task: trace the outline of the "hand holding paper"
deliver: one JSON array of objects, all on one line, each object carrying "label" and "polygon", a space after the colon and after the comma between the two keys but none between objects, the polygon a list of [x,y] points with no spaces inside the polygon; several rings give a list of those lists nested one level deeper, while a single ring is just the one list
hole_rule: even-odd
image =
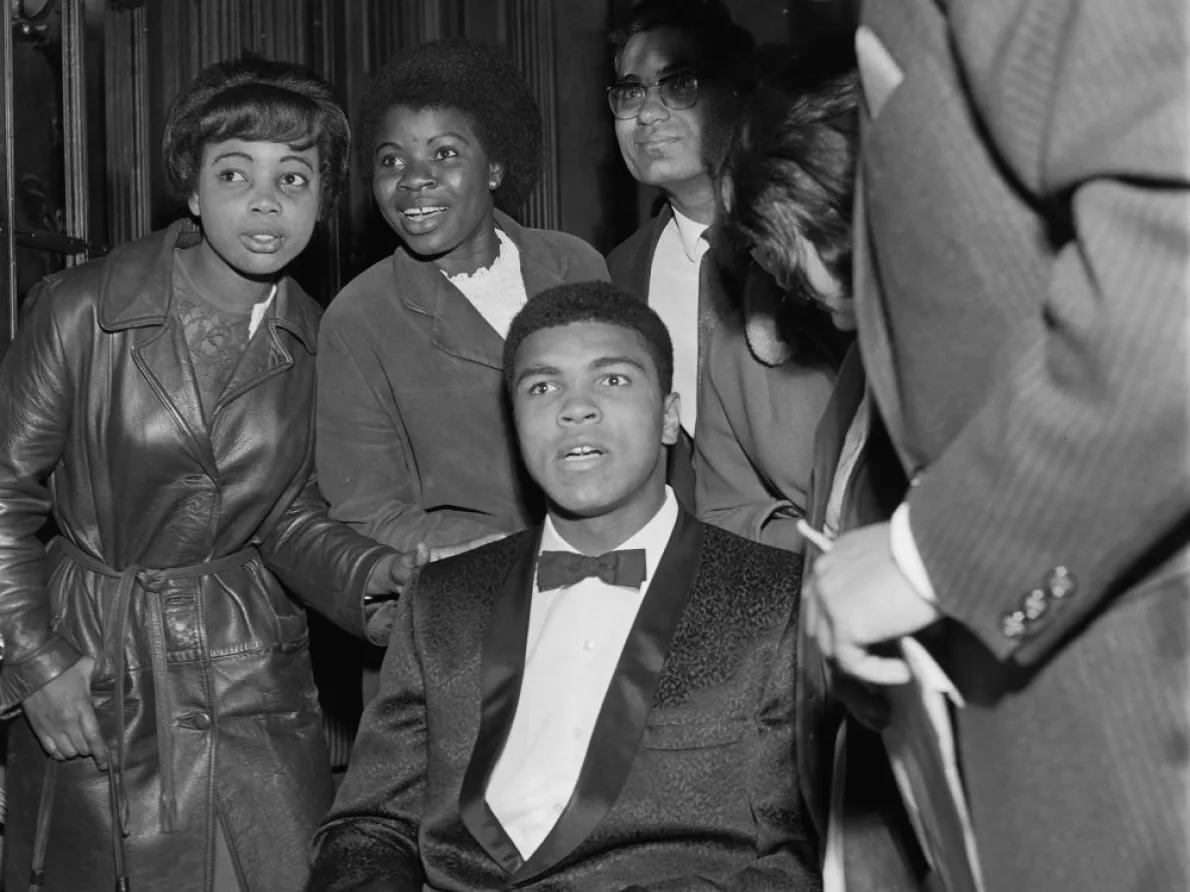
[{"label": "hand holding paper", "polygon": [[[901,572],[891,553],[888,524],[876,524],[849,532],[834,541],[815,563],[805,595],[813,600],[809,606],[810,627],[808,631],[822,652],[839,670],[868,683],[884,685],[905,684],[911,679],[910,668],[903,659],[889,654],[873,652],[875,646],[914,634],[939,619],[940,613],[934,605],[920,596]],[[821,548],[820,535],[803,524],[802,534]]]}]

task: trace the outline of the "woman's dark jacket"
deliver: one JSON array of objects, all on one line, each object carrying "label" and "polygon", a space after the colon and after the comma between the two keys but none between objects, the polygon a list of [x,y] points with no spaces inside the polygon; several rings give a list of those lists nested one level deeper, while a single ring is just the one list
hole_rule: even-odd
[{"label": "woman's dark jacket", "polygon": [[[9,710],[87,653],[98,658],[92,687],[99,722],[115,765],[120,747],[114,667],[123,648],[126,850],[132,890],[209,890],[216,820],[223,823],[248,892],[301,888],[308,840],[333,795],[309,658],[305,610],[282,590],[273,573],[310,606],[363,636],[362,592],[373,566],[389,551],[329,520],[313,477],[315,352],[320,309],[292,280],[283,280],[263,330],[251,342],[207,423],[182,332],[169,313],[174,248],[199,238],[191,223],[181,222],[97,261],[55,275],[38,286],[27,305],[20,333],[0,365],[0,628],[5,654],[0,669],[0,710]],[[44,890],[111,889],[113,854],[107,778],[89,760],[75,759],[57,770]],[[47,760],[23,718],[10,725],[6,888],[26,888]],[[47,550],[37,536],[51,509],[62,537]],[[122,585],[129,600],[125,624],[116,609]]]}]

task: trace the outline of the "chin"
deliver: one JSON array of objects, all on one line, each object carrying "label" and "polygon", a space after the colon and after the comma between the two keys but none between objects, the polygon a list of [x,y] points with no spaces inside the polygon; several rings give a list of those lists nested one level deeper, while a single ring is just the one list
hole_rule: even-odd
[{"label": "chin", "polygon": [[236,264],[236,269],[242,275],[249,278],[265,278],[275,276],[285,269],[292,260],[292,256],[284,256],[274,255],[262,256],[251,255]]},{"label": "chin", "polygon": [[610,495],[605,488],[597,485],[585,486],[560,486],[556,485],[544,488],[548,499],[560,513],[573,518],[588,518],[600,516],[612,510],[622,502],[622,494]]}]

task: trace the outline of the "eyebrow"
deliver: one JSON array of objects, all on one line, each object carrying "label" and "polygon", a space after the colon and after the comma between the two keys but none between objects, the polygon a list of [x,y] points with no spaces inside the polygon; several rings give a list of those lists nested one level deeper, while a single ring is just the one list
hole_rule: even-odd
[{"label": "eyebrow", "polygon": [[521,370],[515,378],[514,386],[519,386],[526,378],[541,375],[557,375],[561,373],[557,367],[550,366],[542,364],[538,364],[528,366]]},{"label": "eyebrow", "polygon": [[626,355],[614,355],[601,357],[591,362],[590,367],[594,369],[600,369],[616,365],[627,364],[639,370],[643,373],[647,374],[648,370],[642,363],[631,357]]},{"label": "eyebrow", "polygon": [[[696,69],[688,63],[682,62],[672,62],[660,68],[655,79],[659,81],[674,74],[686,72],[694,74]],[[624,84],[643,83],[642,78],[636,74],[627,74],[617,80],[616,85]]]},{"label": "eyebrow", "polygon": [[[471,143],[465,135],[451,131],[446,131],[430,138],[426,143],[433,143],[444,138],[454,138],[469,145]],[[401,151],[402,147],[398,142],[387,140],[378,144],[374,154],[378,154],[382,149],[389,148],[397,151]]]},{"label": "eyebrow", "polygon": [[300,163],[306,166],[308,169],[313,170],[313,166],[307,158],[303,156],[291,154],[283,156],[280,160],[283,162],[292,161]]}]

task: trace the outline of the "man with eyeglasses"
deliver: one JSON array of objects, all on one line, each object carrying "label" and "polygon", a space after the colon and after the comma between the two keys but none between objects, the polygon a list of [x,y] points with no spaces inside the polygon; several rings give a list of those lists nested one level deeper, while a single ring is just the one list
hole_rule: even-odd
[{"label": "man with eyeglasses", "polygon": [[735,105],[728,74],[752,53],[755,43],[749,32],[735,23],[721,0],[644,0],[634,6],[616,36],[615,83],[607,90],[618,142],[628,169],[640,184],[661,188],[666,200],[662,210],[607,256],[613,282],[649,303],[669,328],[674,348],[674,388],[682,397],[680,441],[669,451],[669,481],[688,510],[694,510],[694,478],[691,457],[696,418],[700,350],[709,340],[722,301],[722,286],[708,256],[708,232],[715,214],[714,175],[729,145]]}]

